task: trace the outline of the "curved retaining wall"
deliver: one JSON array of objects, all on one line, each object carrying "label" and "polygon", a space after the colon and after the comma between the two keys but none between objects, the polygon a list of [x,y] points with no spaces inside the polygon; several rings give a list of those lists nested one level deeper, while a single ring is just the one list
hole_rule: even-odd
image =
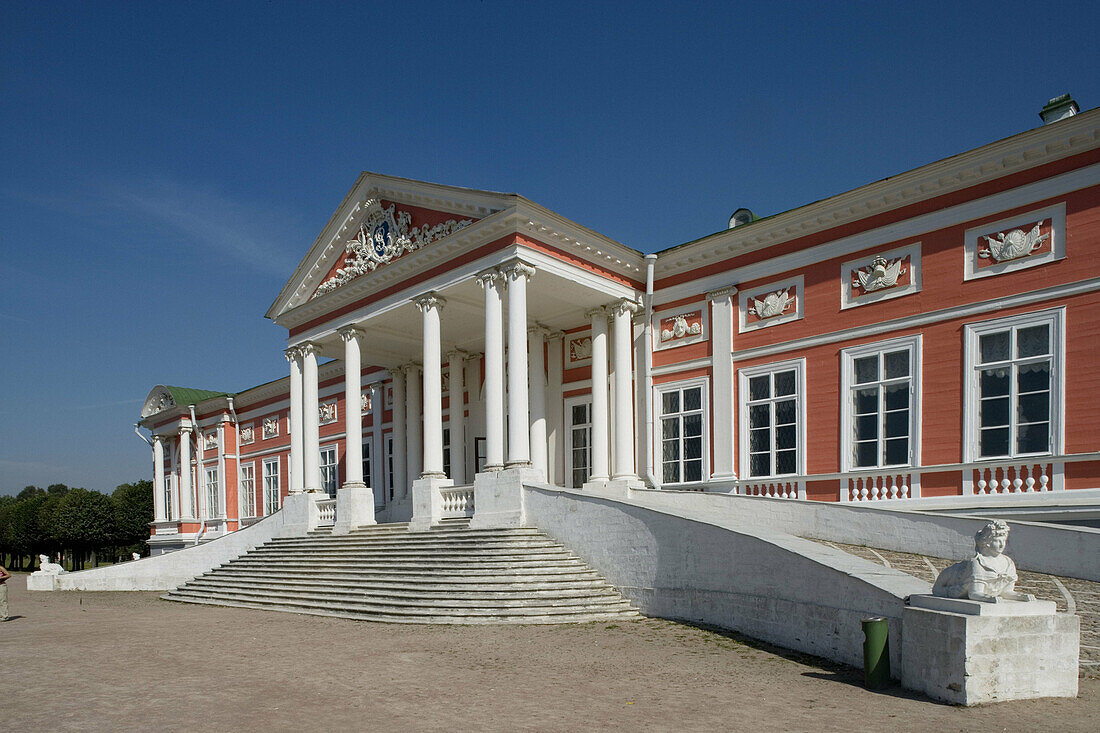
[{"label": "curved retaining wall", "polygon": [[524,496],[527,523],[556,538],[594,567],[647,615],[721,626],[786,647],[856,666],[862,665],[862,618],[883,615],[890,621],[892,668],[901,671],[901,618],[905,595],[930,592],[930,585],[904,573],[877,565],[829,547],[788,534],[700,516],[693,512],[670,512],[582,492],[525,485]]},{"label": "curved retaining wall", "polygon": [[[918,511],[857,505],[708,493],[659,490],[634,490],[630,502],[663,510],[700,512],[717,520],[760,526],[798,536],[960,560],[974,554],[974,534],[989,520],[951,514],[926,514]],[[1021,569],[1091,580],[1100,582],[1100,529],[1008,520],[1011,530],[1007,553]]]}]

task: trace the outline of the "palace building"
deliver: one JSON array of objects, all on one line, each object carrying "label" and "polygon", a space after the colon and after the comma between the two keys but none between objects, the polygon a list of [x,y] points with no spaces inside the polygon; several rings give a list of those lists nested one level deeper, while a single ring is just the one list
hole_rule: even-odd
[{"label": "palace building", "polygon": [[651,254],[640,253],[520,196],[362,173],[266,313],[287,335],[288,377],[235,393],[156,386],[143,405],[140,425],[151,432],[156,514],[150,541],[154,554],[222,536],[278,511],[286,495],[313,491],[321,524],[410,521],[423,526],[483,512],[505,526],[515,518],[507,493],[521,482],[622,493],[643,490],[732,493],[777,499],[919,507],[944,500],[1047,501],[1100,487],[1100,121],[1100,108],[1083,113],[1067,95],[1046,105],[1041,127],[797,209],[762,218],[740,208],[723,231]]}]

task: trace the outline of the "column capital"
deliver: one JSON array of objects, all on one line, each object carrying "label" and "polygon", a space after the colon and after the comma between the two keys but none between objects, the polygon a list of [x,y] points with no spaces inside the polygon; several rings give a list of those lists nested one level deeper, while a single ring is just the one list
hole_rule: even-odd
[{"label": "column capital", "polygon": [[402,364],[398,365],[398,369],[407,375],[408,373],[421,368],[421,366],[419,363],[410,361]]},{"label": "column capital", "polygon": [[565,335],[563,331],[559,330],[555,330],[546,332],[546,338],[549,340],[553,340],[564,339]]},{"label": "column capital", "polygon": [[448,361],[463,360],[470,358],[469,352],[459,348],[454,348],[449,350],[445,354],[448,360]]},{"label": "column capital", "polygon": [[537,335],[541,334],[545,338],[550,333],[550,329],[543,325],[538,323],[534,325],[529,327],[527,331],[528,335]]},{"label": "column capital", "polygon": [[441,310],[446,304],[446,300],[435,292],[430,292],[413,299],[413,304],[423,313],[432,309]]},{"label": "column capital", "polygon": [[297,348],[303,358],[309,356],[318,354],[319,350],[317,344],[308,341],[297,345]]},{"label": "column capital", "polygon": [[292,362],[302,357],[301,349],[297,346],[292,346],[284,350],[284,356],[288,362]]},{"label": "column capital", "polygon": [[737,293],[738,289],[736,285],[732,285],[722,288],[706,293],[706,299],[709,301],[719,300],[731,297]]},{"label": "column capital", "polygon": [[360,328],[353,326],[348,326],[338,330],[339,336],[346,342],[354,338],[358,339],[366,335]]},{"label": "column capital", "polygon": [[608,311],[611,315],[634,314],[639,310],[638,304],[632,300],[627,298],[623,298],[607,306]]},{"label": "column capital", "polygon": [[598,306],[587,310],[583,313],[586,318],[593,318],[599,316],[607,317],[607,306]]},{"label": "column capital", "polygon": [[475,277],[481,287],[486,288],[491,287],[498,283],[503,284],[506,280],[505,275],[499,270],[495,268],[478,273]]},{"label": "column capital", "polygon": [[515,260],[505,264],[500,267],[500,272],[506,276],[510,282],[524,276],[528,281],[534,276],[536,269],[527,263],[519,260]]},{"label": "column capital", "polygon": [[179,428],[180,435],[190,434],[194,429],[192,425],[188,424],[181,424]]},{"label": "column capital", "polygon": [[160,443],[164,442],[165,438],[163,435],[154,434],[153,433],[152,438],[155,443]]}]

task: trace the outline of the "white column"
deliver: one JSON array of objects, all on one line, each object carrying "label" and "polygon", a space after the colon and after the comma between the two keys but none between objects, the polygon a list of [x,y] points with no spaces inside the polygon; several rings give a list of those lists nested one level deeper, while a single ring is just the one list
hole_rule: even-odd
[{"label": "white column", "polygon": [[[406,431],[407,477],[409,481],[419,478],[422,470],[423,451],[422,398],[422,388],[419,365],[409,363],[405,368],[405,379],[407,403],[406,422]],[[409,488],[407,484],[403,490],[406,494]]]},{"label": "white column", "polygon": [[459,350],[448,351],[449,376],[448,393],[449,413],[451,478],[456,485],[464,485],[466,481],[465,463],[466,449],[465,391],[464,384],[466,353]]},{"label": "white column", "polygon": [[565,441],[563,393],[563,345],[564,334],[560,331],[549,334],[547,344],[547,375],[548,379],[547,402],[547,423],[549,460],[548,465],[548,482],[557,485],[565,485]]},{"label": "white column", "polygon": [[429,293],[415,300],[415,304],[422,314],[423,330],[423,429],[424,438],[422,478],[433,477],[445,477],[443,460],[442,379],[441,311],[446,301],[435,293]]},{"label": "white column", "polygon": [[361,364],[360,337],[364,334],[357,328],[346,328],[339,331],[339,335],[343,338],[345,345],[345,479],[344,487],[365,488],[362,466],[362,429]]},{"label": "white column", "polygon": [[464,362],[464,375],[465,389],[468,401],[468,414],[465,424],[465,432],[467,436],[468,442],[463,455],[464,464],[468,469],[465,475],[471,484],[477,471],[477,461],[475,440],[476,430],[475,426],[482,423],[484,416],[484,409],[480,407],[482,378],[481,371],[481,354],[469,354]]},{"label": "white column", "polygon": [[508,466],[527,466],[531,465],[530,440],[530,430],[527,339],[527,307],[526,288],[527,280],[535,273],[533,268],[519,261],[502,268],[508,278],[507,344],[508,348],[507,376],[508,380]]},{"label": "white column", "polygon": [[368,385],[372,428],[370,457],[371,455],[371,483],[376,497],[381,497],[385,504],[385,480],[386,462],[382,429],[383,419],[383,384],[379,382]]},{"label": "white column", "polygon": [[301,350],[295,346],[284,351],[286,358],[290,364],[290,399],[289,416],[290,450],[289,462],[290,480],[288,492],[292,494],[302,493],[304,485],[303,440],[304,436],[302,408],[303,404],[303,358]]},{"label": "white column", "polygon": [[303,426],[301,443],[303,456],[303,490],[309,492],[320,492],[322,487],[319,459],[319,426],[318,373],[316,345],[306,342],[299,347],[303,356]]},{"label": "white column", "polygon": [[393,394],[391,435],[393,444],[393,496],[395,500],[400,500],[406,493],[408,488],[407,475],[407,456],[406,403],[405,374],[403,368],[397,367],[391,371]]},{"label": "white column", "polygon": [[546,374],[544,368],[545,329],[540,325],[528,330],[528,379],[530,404],[530,452],[532,467],[542,472],[545,477],[548,473],[546,402]]},{"label": "white column", "polygon": [[195,518],[194,496],[192,486],[191,451],[191,440],[192,428],[189,423],[180,427],[180,458],[179,509],[181,518]]},{"label": "white column", "polygon": [[605,309],[601,307],[590,311],[586,314],[591,318],[592,434],[592,470],[589,481],[605,481],[609,479],[609,441],[607,315]]},{"label": "white column", "polygon": [[502,300],[505,277],[497,271],[479,274],[478,279],[485,292],[485,384],[484,389],[485,401],[486,463],[484,467],[486,471],[497,471],[502,469],[504,464],[504,430],[503,377],[504,369]]},{"label": "white column", "polygon": [[734,416],[733,399],[734,371],[732,357],[736,313],[733,297],[737,292],[737,288],[733,286],[707,294],[711,309],[710,318],[713,360],[712,423],[713,453],[711,457],[712,480],[731,480],[736,478],[734,435]]},{"label": "white column", "polygon": [[163,521],[167,520],[167,507],[165,501],[164,449],[161,435],[153,435],[153,444],[154,478],[153,484],[155,521]]},{"label": "white column", "polygon": [[615,427],[615,462],[613,479],[636,479],[634,448],[633,395],[632,384],[632,344],[633,328],[632,317],[637,308],[637,304],[625,299],[613,305],[612,310],[614,322],[613,340],[615,371],[615,407],[614,411]]}]

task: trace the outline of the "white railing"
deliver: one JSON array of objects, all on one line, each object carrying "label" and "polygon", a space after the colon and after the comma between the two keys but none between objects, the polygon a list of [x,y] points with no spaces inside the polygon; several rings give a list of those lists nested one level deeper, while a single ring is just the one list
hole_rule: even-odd
[{"label": "white railing", "polygon": [[459,486],[457,487],[445,487],[440,489],[442,501],[442,518],[472,517],[474,513],[474,486]]},{"label": "white railing", "polygon": [[804,498],[804,482],[795,477],[774,479],[748,480],[739,482],[735,492],[741,495],[789,499]]},{"label": "white railing", "polygon": [[916,498],[920,496],[919,485],[919,474],[906,473],[872,474],[851,475],[841,482],[841,502],[858,502]]},{"label": "white railing", "polygon": [[336,524],[336,499],[330,498],[316,501],[316,505],[318,510],[318,522],[320,526]]},{"label": "white railing", "polygon": [[1063,462],[1047,460],[1004,462],[975,467],[964,472],[964,495],[995,495],[1029,493],[1041,493],[1063,489],[1064,466]]}]

